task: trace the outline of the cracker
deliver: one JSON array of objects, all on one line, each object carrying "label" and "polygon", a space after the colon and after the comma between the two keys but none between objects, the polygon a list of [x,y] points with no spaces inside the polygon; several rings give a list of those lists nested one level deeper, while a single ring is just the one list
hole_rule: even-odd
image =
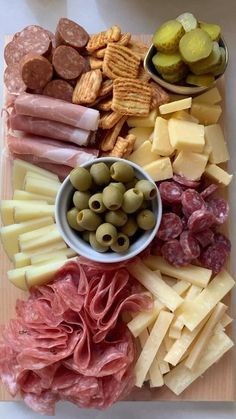
[{"label": "cracker", "polygon": [[106,35],[107,43],[110,42],[116,42],[120,40],[121,36],[121,29],[118,25],[114,25],[106,31]]},{"label": "cracker", "polygon": [[131,135],[128,135],[124,138],[119,136],[113,149],[110,153],[110,157],[111,156],[119,158],[127,157],[132,153],[134,145],[136,138],[133,134],[129,134]]},{"label": "cracker", "polygon": [[110,111],[111,109],[112,99],[113,98],[110,97],[106,98],[99,102],[97,106],[97,109],[101,111]]},{"label": "cracker", "polygon": [[139,41],[133,40],[131,38],[131,40],[128,45],[128,46],[132,52],[136,53],[139,56],[140,60],[144,60],[145,57],[147,53],[149,48],[148,45],[145,44]]},{"label": "cracker", "polygon": [[106,47],[102,48],[101,48],[93,52],[93,56],[100,59],[103,59],[105,54],[106,48]]},{"label": "cracker", "polygon": [[147,82],[149,81],[151,77],[148,72],[144,69],[144,68],[142,64],[139,69],[138,78],[139,79],[143,81]]},{"label": "cracker", "polygon": [[125,32],[127,33],[122,33],[120,38],[118,42],[117,43],[121,45],[127,46],[131,39],[131,33],[129,32]]},{"label": "cracker", "polygon": [[103,31],[97,34],[91,35],[91,36],[88,43],[86,47],[87,51],[91,53],[95,51],[105,47],[108,43],[109,42],[116,42],[120,39],[121,35],[121,30],[119,26],[118,25],[114,25],[106,31]]},{"label": "cracker", "polygon": [[140,80],[136,79],[127,79],[119,78],[114,80],[113,87],[113,94],[112,107],[113,111],[118,112],[124,115],[146,116],[149,114],[151,101],[151,86],[144,82]]},{"label": "cracker", "polygon": [[89,59],[90,66],[91,70],[100,69],[102,69],[103,64],[103,60],[97,58],[92,56],[90,56]]},{"label": "cracker", "polygon": [[137,78],[139,69],[140,60],[137,55],[124,46],[116,43],[109,43],[106,49],[103,64],[103,72],[107,77],[111,79],[115,79],[118,77],[122,77]]},{"label": "cracker", "polygon": [[111,91],[112,93],[113,87],[113,81],[109,79],[104,81],[103,80],[100,91],[99,92],[99,97],[105,96],[109,94]]},{"label": "cracker", "polygon": [[157,109],[159,106],[169,102],[170,100],[170,95],[160,86],[153,82],[150,83],[150,84],[152,91],[151,96],[151,100],[150,109]]},{"label": "cracker", "polygon": [[102,82],[102,74],[100,70],[96,69],[97,70],[92,70],[83,74],[82,75],[78,81],[74,89],[73,94],[72,102],[77,104],[81,104],[81,103],[85,104],[89,104],[93,103],[96,99],[98,95]]},{"label": "cracker", "polygon": [[108,130],[105,135],[101,143],[101,150],[105,152],[110,151],[112,150],[120,133],[122,128],[128,117],[127,116],[123,116],[112,129]]},{"label": "cracker", "polygon": [[110,111],[105,113],[100,117],[99,126],[100,128],[105,129],[110,129],[121,119],[123,115],[117,112]]}]

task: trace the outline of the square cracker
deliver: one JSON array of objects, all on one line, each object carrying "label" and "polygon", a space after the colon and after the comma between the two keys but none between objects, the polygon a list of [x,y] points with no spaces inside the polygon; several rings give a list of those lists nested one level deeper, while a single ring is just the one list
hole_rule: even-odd
[{"label": "square cracker", "polygon": [[139,116],[146,116],[149,114],[151,101],[151,95],[152,91],[150,86],[142,80],[135,79],[121,78],[117,78],[113,84],[113,93],[112,108],[114,111],[124,115]]},{"label": "square cracker", "polygon": [[99,122],[99,128],[106,129],[110,129],[114,127],[122,117],[123,115],[117,112],[109,111],[107,112],[106,112],[102,115],[101,116]]},{"label": "square cracker", "polygon": [[92,70],[83,74],[82,75],[78,81],[74,89],[73,94],[72,102],[76,104],[89,104],[93,103],[96,99],[99,93],[100,88],[102,83],[102,74],[100,69],[95,69],[97,70]]},{"label": "square cracker", "polygon": [[108,78],[112,79],[116,79],[117,77],[132,78],[137,78],[139,70],[140,58],[128,48],[124,46],[117,43],[109,43],[106,49],[103,64],[103,72]]}]

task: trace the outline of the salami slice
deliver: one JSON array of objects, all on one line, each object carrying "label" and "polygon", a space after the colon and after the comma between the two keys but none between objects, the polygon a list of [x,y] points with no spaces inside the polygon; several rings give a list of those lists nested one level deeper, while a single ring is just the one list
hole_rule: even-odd
[{"label": "salami slice", "polygon": [[164,214],[163,214],[161,223],[158,232],[157,237],[163,241],[167,241],[175,238],[179,236],[182,231],[183,227],[180,217],[173,213],[166,213]]},{"label": "salami slice", "polygon": [[157,237],[153,240],[153,241],[151,245],[151,254],[155,255],[158,256],[156,255],[161,255],[162,253],[161,254],[161,249],[164,243],[164,242]]},{"label": "salami slice", "polygon": [[47,96],[51,96],[52,97],[70,102],[72,102],[73,88],[67,81],[59,79],[56,79],[51,81],[44,87],[43,94]]},{"label": "salami slice", "polygon": [[214,223],[215,225],[216,221],[214,214],[206,209],[201,209],[192,213],[188,220],[188,227],[190,231],[194,233],[203,231],[208,228],[210,228]]},{"label": "salami slice", "polygon": [[168,203],[180,203],[183,190],[182,190],[181,186],[180,186],[174,182],[171,182],[165,181],[160,184],[159,189],[161,196],[164,201]]},{"label": "salami slice", "polygon": [[185,266],[189,264],[191,260],[183,251],[182,246],[181,246],[179,241],[175,239],[176,240],[167,241],[162,247],[161,252],[162,250],[162,255],[165,260],[172,265],[178,267]]},{"label": "salami slice", "polygon": [[203,248],[206,247],[214,242],[214,232],[209,228],[205,229],[205,230],[198,233],[195,233],[194,237],[196,238],[196,239],[200,244]]},{"label": "salami slice", "polygon": [[181,175],[174,174],[173,179],[176,182],[185,187],[190,188],[196,189],[200,186],[200,182],[198,181],[191,180],[184,177],[185,176],[179,176]]},{"label": "salami slice", "polygon": [[216,244],[219,243],[224,246],[226,251],[229,253],[230,253],[231,249],[231,243],[230,241],[224,234],[220,233],[215,233],[214,238],[214,240]]},{"label": "salami slice", "polygon": [[22,93],[26,90],[26,86],[22,79],[19,65],[18,64],[14,64],[9,66],[5,69],[4,76],[4,82],[7,89],[10,94],[18,94]]},{"label": "salami slice", "polygon": [[200,194],[203,199],[205,199],[215,192],[218,188],[218,185],[214,184],[212,184],[210,185],[203,190]]},{"label": "salami slice", "polygon": [[188,231],[185,231],[181,233],[180,238],[180,244],[182,247],[184,254],[191,259],[195,259],[199,257],[200,255],[200,247],[197,241],[192,234]]},{"label": "salami slice", "polygon": [[206,204],[201,196],[196,190],[192,189],[186,189],[183,193],[181,198],[183,209],[184,214],[188,217],[194,212],[198,210],[206,208]]},{"label": "salami slice", "polygon": [[200,262],[203,267],[213,270],[211,271],[215,274],[219,273],[222,269],[226,261],[228,254],[226,250],[224,245],[220,243],[216,243],[209,246],[205,249],[202,252],[200,256]]},{"label": "salami slice", "polygon": [[73,47],[61,45],[54,50],[52,62],[55,70],[58,75],[62,78],[67,80],[71,80],[77,78],[83,71],[85,64],[85,60]]},{"label": "salami slice", "polygon": [[208,199],[207,204],[208,210],[214,214],[217,224],[223,224],[226,220],[228,218],[229,212],[229,206],[227,202],[222,198],[213,198],[209,200]]},{"label": "salami slice", "polygon": [[48,82],[52,79],[53,73],[53,69],[52,65],[49,60],[42,56],[34,53],[29,53],[23,57],[20,63],[21,71],[22,78],[26,86],[31,89],[43,89]]},{"label": "salami slice", "polygon": [[73,47],[77,49],[81,49],[85,47],[89,39],[89,36],[85,29],[76,23],[66,18],[61,18],[58,23],[56,30],[56,45],[58,46],[62,44]]}]

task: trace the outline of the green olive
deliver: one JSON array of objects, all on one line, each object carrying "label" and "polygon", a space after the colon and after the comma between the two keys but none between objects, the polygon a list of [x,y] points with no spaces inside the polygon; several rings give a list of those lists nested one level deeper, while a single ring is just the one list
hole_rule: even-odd
[{"label": "green olive", "polygon": [[105,215],[105,220],[107,223],[111,223],[113,225],[117,227],[121,227],[122,226],[127,222],[128,218],[128,217],[123,211],[119,210],[115,211],[108,211]]},{"label": "green olive", "polygon": [[122,233],[118,233],[116,242],[112,245],[111,244],[111,249],[115,252],[119,253],[127,251],[129,247],[129,240],[128,236]]},{"label": "green olive", "polygon": [[138,190],[139,189],[134,188],[132,189],[130,189],[124,193],[123,199],[122,210],[127,213],[130,214],[135,212],[139,209],[143,202],[143,193]]},{"label": "green olive", "polygon": [[155,226],[156,222],[156,220],[154,214],[151,210],[146,209],[139,212],[136,218],[138,226],[142,229],[145,230],[150,230]]},{"label": "green olive", "polygon": [[90,232],[88,231],[84,231],[82,234],[83,240],[87,242],[89,242],[89,238]]},{"label": "green olive", "polygon": [[102,196],[103,202],[106,208],[110,210],[116,210],[120,208],[122,204],[123,200],[123,195],[119,189],[118,188],[111,185],[108,186],[104,188]]},{"label": "green olive", "polygon": [[144,199],[149,200],[150,200],[155,198],[157,194],[157,190],[156,189],[155,184],[147,180],[143,179],[144,180],[140,180],[136,183],[135,188],[142,192],[144,196]]},{"label": "green olive", "polygon": [[102,185],[106,185],[109,183],[110,179],[110,171],[108,167],[105,163],[101,162],[99,163],[93,164],[90,169],[90,173],[95,183],[96,184],[100,186]]},{"label": "green olive", "polygon": [[109,248],[109,246],[102,245],[97,241],[96,237],[96,233],[92,232],[90,232],[89,235],[89,242],[92,248],[97,251],[102,253],[107,251]]},{"label": "green olive", "polygon": [[101,193],[97,193],[93,195],[92,195],[89,200],[89,208],[96,213],[101,213],[105,211],[106,210],[105,206],[103,202],[103,194]]},{"label": "green olive", "polygon": [[143,210],[148,208],[148,201],[144,200],[142,204],[139,209],[139,210]]},{"label": "green olive", "polygon": [[75,191],[73,197],[73,202],[75,206],[78,210],[82,210],[83,209],[88,208],[88,204],[90,196],[91,196],[89,192],[85,192]]},{"label": "green olive", "polygon": [[111,182],[109,185],[113,186],[119,189],[122,194],[125,194],[123,193],[127,190],[126,189],[125,185],[121,182]]},{"label": "green olive", "polygon": [[78,231],[82,231],[85,229],[78,225],[77,220],[78,211],[75,207],[67,211],[67,220],[70,227]]},{"label": "green olive", "polygon": [[95,231],[97,228],[101,223],[101,219],[99,216],[89,209],[80,210],[77,216],[77,222],[79,226],[85,230],[91,231]]},{"label": "green olive", "polygon": [[122,233],[130,237],[131,237],[137,232],[138,228],[138,226],[135,219],[132,216],[128,218],[128,220],[125,225],[120,228],[122,229],[120,229]]},{"label": "green olive", "polygon": [[118,162],[113,163],[110,168],[110,172],[112,179],[117,181],[120,182],[129,182],[133,180],[134,176],[134,170],[132,166],[125,162],[120,161],[116,161]]},{"label": "green olive", "polygon": [[92,178],[88,170],[82,167],[77,167],[70,172],[70,180],[74,188],[82,192],[86,191],[91,188],[92,182]]},{"label": "green olive", "polygon": [[112,224],[108,223],[103,223],[97,228],[96,233],[96,238],[99,243],[104,246],[111,246],[116,241],[117,237],[117,231],[115,227]]},{"label": "green olive", "polygon": [[139,180],[135,177],[133,180],[127,183],[126,183],[125,187],[126,185],[126,190],[128,190],[134,188],[136,184],[138,181]]}]

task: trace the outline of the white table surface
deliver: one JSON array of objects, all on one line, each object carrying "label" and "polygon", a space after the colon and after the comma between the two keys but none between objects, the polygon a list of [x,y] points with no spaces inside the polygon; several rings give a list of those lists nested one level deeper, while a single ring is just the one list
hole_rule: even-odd
[{"label": "white table surface", "polygon": [[[77,21],[87,29],[90,33],[102,30],[114,23],[119,23],[124,31],[131,31],[135,33],[152,33],[160,23],[185,11],[192,11],[197,17],[210,22],[218,23],[222,26],[224,35],[230,51],[230,60],[226,78],[227,118],[228,141],[230,145],[231,163],[231,169],[233,173],[236,163],[236,29],[235,23],[236,17],[236,0],[66,0],[0,0],[0,52],[3,57],[3,38],[5,34],[15,33],[28,24],[36,23],[54,31],[59,17],[66,16]],[[236,403],[166,403],[162,402],[150,403],[137,403],[123,402],[116,405],[108,411],[102,412],[79,409],[67,403],[59,403],[56,410],[56,417],[62,419],[69,418],[91,419],[95,417],[99,419],[119,419],[128,417],[130,419],[152,418],[169,419],[173,417],[177,419],[214,419],[236,418]],[[37,419],[43,417],[32,412],[20,402],[0,402],[0,419],[12,418],[17,419]],[[233,255],[236,251],[236,223],[232,223]],[[236,199],[231,199],[231,207],[236,215]],[[0,62],[1,80],[3,69],[3,58]],[[234,262],[233,271],[236,272],[236,262]],[[234,189],[234,183],[231,188],[231,196]]]}]

